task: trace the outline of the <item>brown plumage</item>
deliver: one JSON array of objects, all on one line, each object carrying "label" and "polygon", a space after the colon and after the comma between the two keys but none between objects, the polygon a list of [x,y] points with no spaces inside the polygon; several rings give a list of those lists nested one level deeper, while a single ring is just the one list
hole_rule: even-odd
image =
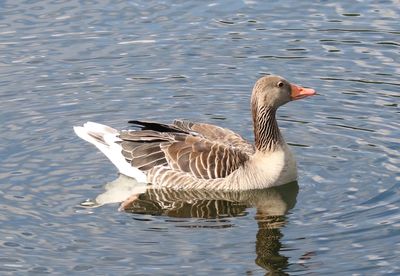
[{"label": "brown plumage", "polygon": [[[314,90],[296,86],[277,76],[267,76],[258,80],[254,86],[251,102],[255,139],[255,146],[249,143],[239,135],[228,129],[208,124],[177,120],[170,124],[142,121],[129,121],[140,130],[125,130],[119,132],[108,127],[93,123],[88,123],[83,127],[76,127],[75,132],[82,138],[96,145],[119,168],[121,173],[135,177],[139,174],[137,169],[145,175],[141,179],[156,186],[168,187],[178,189],[244,190],[269,187],[284,184],[296,179],[296,165],[293,157],[279,130],[275,115],[278,107],[292,100],[301,98],[315,94]],[[116,156],[115,150],[119,152],[120,157]],[[131,167],[136,171],[130,172]]]},{"label": "brown plumage", "polygon": [[254,148],[238,135],[229,130],[203,123],[197,124],[192,122],[177,120],[171,125],[160,124],[155,122],[133,121],[129,122],[141,127],[141,131],[122,131],[119,136],[121,140],[122,152],[126,160],[130,162],[132,166],[142,170],[149,170],[158,165],[169,166],[172,170],[189,173],[197,178],[206,179],[211,179],[225,177],[235,170],[248,159],[249,155],[254,153]]}]

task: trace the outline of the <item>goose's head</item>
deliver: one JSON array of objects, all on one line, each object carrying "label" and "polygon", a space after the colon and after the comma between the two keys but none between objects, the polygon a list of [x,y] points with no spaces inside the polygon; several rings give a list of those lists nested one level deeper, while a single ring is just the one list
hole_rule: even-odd
[{"label": "goose's head", "polygon": [[280,106],[285,104],[290,101],[295,100],[301,99],[306,97],[311,96],[316,94],[315,90],[303,87],[290,83],[282,77],[278,76],[266,76],[259,79],[255,84],[253,89],[252,98],[252,105],[253,111],[266,108],[269,109],[276,109]]},{"label": "goose's head", "polygon": [[251,101],[255,140],[256,149],[262,152],[267,151],[272,151],[278,149],[278,145],[283,144],[284,141],[280,133],[278,125],[275,118],[275,114],[278,107],[285,104],[290,101],[299,99],[314,95],[317,93],[312,89],[304,88],[290,83],[283,78],[278,76],[266,76],[259,79],[254,86]]}]

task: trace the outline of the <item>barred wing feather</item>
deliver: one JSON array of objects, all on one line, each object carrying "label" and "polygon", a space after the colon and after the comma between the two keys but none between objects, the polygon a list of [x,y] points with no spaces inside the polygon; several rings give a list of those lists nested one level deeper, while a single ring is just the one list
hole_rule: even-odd
[{"label": "barred wing feather", "polygon": [[154,167],[159,165],[166,166],[175,171],[189,173],[196,178],[205,179],[212,179],[225,177],[231,173],[244,163],[249,157],[249,152],[254,149],[247,142],[238,135],[228,130],[216,127],[211,128],[206,124],[196,124],[189,122],[179,121],[175,121],[173,125],[168,125],[151,122],[130,121],[141,126],[142,130],[134,131],[122,131],[119,136],[121,140],[122,152],[124,156],[133,166],[142,170],[149,170]]}]

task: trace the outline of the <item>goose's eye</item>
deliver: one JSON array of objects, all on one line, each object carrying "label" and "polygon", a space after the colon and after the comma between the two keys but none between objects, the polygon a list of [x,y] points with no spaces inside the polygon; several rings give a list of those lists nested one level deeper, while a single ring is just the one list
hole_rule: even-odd
[{"label": "goose's eye", "polygon": [[277,84],[278,87],[280,88],[284,86],[284,83],[281,81],[280,80]]}]

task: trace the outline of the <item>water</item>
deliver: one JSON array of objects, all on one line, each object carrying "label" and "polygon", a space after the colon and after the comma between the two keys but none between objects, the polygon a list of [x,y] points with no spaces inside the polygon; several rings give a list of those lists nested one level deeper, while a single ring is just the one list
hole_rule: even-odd
[{"label": "water", "polygon": [[[95,1],[0,1],[0,140],[0,274],[37,273],[122,275],[133,274],[241,274],[262,275],[269,272],[280,272],[292,275],[316,274],[359,275],[399,274],[400,234],[399,190],[400,186],[399,60],[400,32],[398,21],[400,10],[398,1],[316,1],[312,3],[285,0],[274,3],[258,1],[173,1]],[[236,194],[146,193],[126,212],[118,212],[117,202],[96,208],[83,208],[80,203],[104,193],[104,185],[117,179],[116,171],[100,153],[74,135],[72,126],[90,120],[124,128],[128,119],[144,119],[168,122],[177,117],[212,123],[236,130],[248,139],[252,139],[249,96],[254,80],[266,73],[280,74],[290,81],[316,89],[320,95],[286,105],[279,112],[279,123],[286,139],[292,146],[299,164],[299,181],[290,186],[256,195]]]}]

